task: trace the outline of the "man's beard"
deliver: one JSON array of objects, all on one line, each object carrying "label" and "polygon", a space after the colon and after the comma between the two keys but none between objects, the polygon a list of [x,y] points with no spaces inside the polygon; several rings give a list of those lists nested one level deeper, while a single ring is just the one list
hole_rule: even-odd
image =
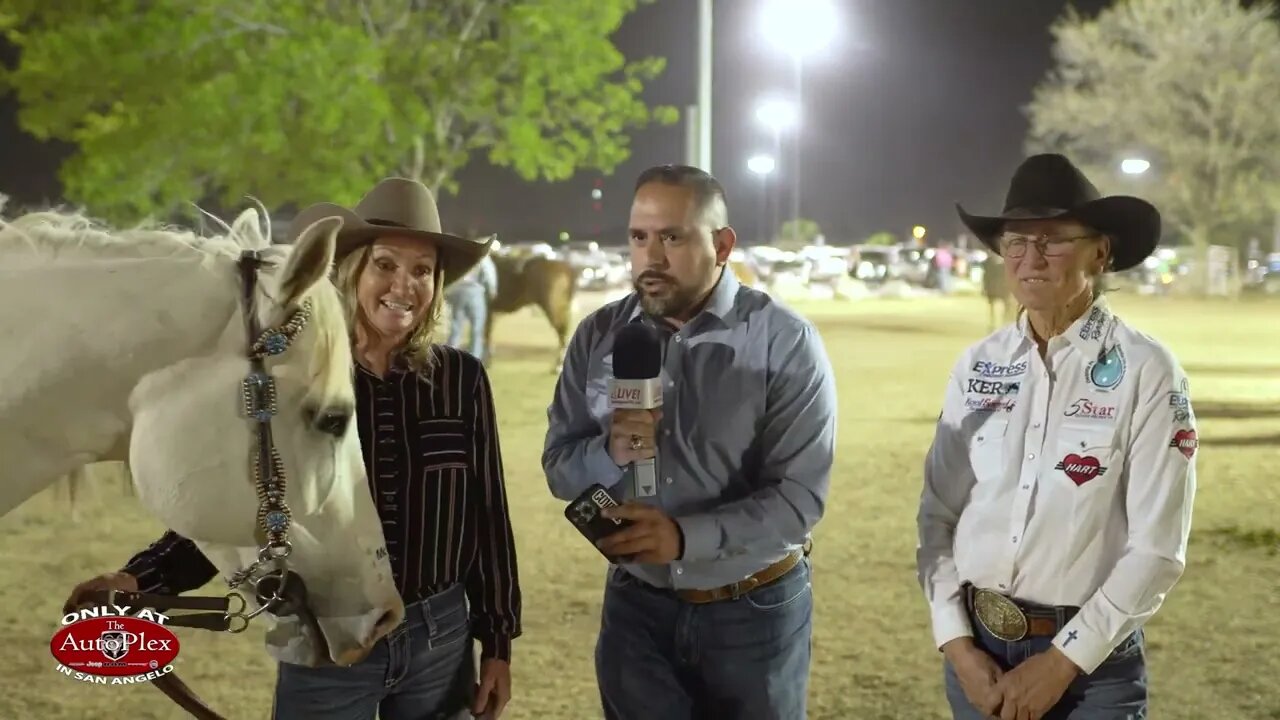
[{"label": "man's beard", "polygon": [[[687,288],[680,286],[674,278],[652,271],[646,271],[633,281],[633,287],[639,298],[642,310],[653,317],[675,317],[687,311],[696,300],[695,293]],[[645,279],[656,279],[663,280],[666,284],[665,293],[657,296],[647,293],[642,286]]]}]

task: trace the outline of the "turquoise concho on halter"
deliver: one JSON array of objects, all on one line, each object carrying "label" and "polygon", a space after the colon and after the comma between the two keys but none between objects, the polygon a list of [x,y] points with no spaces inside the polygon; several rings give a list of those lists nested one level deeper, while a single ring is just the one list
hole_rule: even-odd
[{"label": "turquoise concho on halter", "polygon": [[[255,362],[255,368],[243,381],[242,386],[245,415],[262,424],[268,423],[278,413],[275,379],[257,366],[267,357],[282,354],[287,350],[310,319],[312,301],[306,300],[281,327],[265,330],[251,346],[249,358]],[[268,536],[268,548],[284,548],[284,558],[288,553],[287,531],[291,520],[291,514],[285,499],[285,472],[278,452],[272,444],[269,449],[269,468],[263,468],[263,455],[261,446],[254,464],[255,479],[260,501],[258,520]]]}]

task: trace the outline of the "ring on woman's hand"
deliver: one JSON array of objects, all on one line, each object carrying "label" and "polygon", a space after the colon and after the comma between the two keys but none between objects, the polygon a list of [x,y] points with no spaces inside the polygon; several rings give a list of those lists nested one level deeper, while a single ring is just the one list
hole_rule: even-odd
[{"label": "ring on woman's hand", "polygon": [[643,444],[641,437],[637,435],[632,435],[630,441],[630,449],[635,450],[640,450]]}]

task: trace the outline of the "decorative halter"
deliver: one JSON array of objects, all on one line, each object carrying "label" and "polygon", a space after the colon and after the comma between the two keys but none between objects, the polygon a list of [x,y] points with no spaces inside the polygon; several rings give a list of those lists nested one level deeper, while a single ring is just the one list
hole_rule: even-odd
[{"label": "decorative halter", "polygon": [[[235,591],[219,597],[173,596],[139,592],[95,591],[84,594],[86,600],[115,605],[150,608],[163,612],[174,609],[213,611],[170,615],[167,625],[234,633],[244,632],[253,618],[267,611],[278,618],[296,615],[320,636],[315,618],[307,604],[307,590],[302,578],[286,565],[293,548],[288,538],[292,515],[286,500],[286,472],[272,437],[271,421],[278,413],[275,379],[266,371],[264,359],[286,353],[310,320],[313,306],[309,298],[280,325],[263,330],[258,327],[254,301],[258,270],[264,262],[258,250],[243,250],[238,262],[241,276],[242,308],[248,342],[249,373],[240,383],[244,416],[254,423],[255,435],[253,474],[258,500],[257,524],[264,531],[265,541],[259,545],[257,559],[225,580],[232,591],[249,584],[260,607],[249,613],[243,596]],[[192,716],[204,720],[226,720],[210,708],[174,673],[168,673],[151,681]]]},{"label": "decorative halter", "polygon": [[[228,587],[235,589],[251,582],[260,607],[251,613],[229,613],[229,619],[240,619],[243,623],[229,632],[242,632],[252,618],[264,612],[271,612],[277,616],[296,614],[305,606],[305,588],[300,577],[288,569],[286,562],[292,551],[289,534],[292,516],[286,500],[287,475],[278,451],[273,442],[271,422],[278,412],[275,379],[266,371],[264,359],[286,353],[311,318],[312,308],[311,300],[307,298],[281,325],[263,330],[259,328],[254,307],[254,296],[257,272],[263,261],[258,251],[245,250],[238,263],[241,271],[243,310],[247,338],[251,339],[248,352],[251,372],[242,380],[241,389],[244,415],[255,424],[256,442],[253,470],[254,482],[259,502],[257,522],[265,534],[265,541],[258,547],[258,559],[226,580]],[[272,568],[255,580],[254,575],[265,566]]]}]

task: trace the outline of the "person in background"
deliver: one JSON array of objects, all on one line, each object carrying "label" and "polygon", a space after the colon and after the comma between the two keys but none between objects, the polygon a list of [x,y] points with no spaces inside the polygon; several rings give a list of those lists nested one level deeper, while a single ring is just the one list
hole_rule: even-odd
[{"label": "person in background", "polygon": [[446,301],[450,308],[450,326],[447,344],[456,347],[462,347],[463,331],[468,328],[471,334],[470,353],[487,364],[489,348],[484,346],[488,307],[497,293],[497,269],[490,255],[486,254],[467,274],[453,282],[446,292]]},{"label": "person in background", "polygon": [[1184,571],[1195,487],[1196,425],[1185,372],[1171,352],[1156,339],[1132,327],[1111,310],[1100,287],[1104,273],[1132,268],[1153,252],[1160,235],[1160,215],[1150,203],[1129,196],[1103,197],[1066,157],[1049,154],[1028,158],[1013,176],[1002,216],[980,218],[959,209],[962,220],[988,248],[1004,257],[1006,278],[1024,311],[1017,320],[965,350],[950,372],[932,446],[927,453],[918,516],[917,573],[930,609],[934,642],[944,657],[946,695],[955,719],[1121,720],[1148,716],[1148,683],[1143,629]]},{"label": "person in background", "polygon": [[945,295],[950,293],[953,285],[953,274],[956,258],[948,241],[942,241],[935,250],[932,260],[933,269],[936,285],[940,292]]},{"label": "person in background", "polygon": [[[291,223],[293,236],[321,218],[337,216],[344,220],[337,242],[335,282],[347,308],[352,335],[359,434],[370,485],[382,523],[394,578],[406,607],[404,622],[374,646],[367,659],[348,667],[280,663],[272,717],[276,720],[344,720],[379,716],[384,720],[432,720],[466,711],[498,719],[511,696],[510,664],[513,639],[521,634],[521,594],[491,385],[480,361],[465,352],[431,342],[445,287],[487,256],[487,244],[443,233],[434,199],[424,184],[392,177],[377,184],[352,210],[325,202],[306,209]],[[121,571],[90,579],[75,588],[66,604],[74,608],[85,590],[112,589],[175,595],[204,586],[218,572],[192,541],[171,531],[129,560]],[[473,696],[473,637],[481,643],[479,688]]]},{"label": "person in background", "polygon": [[[836,394],[832,370],[815,326],[764,293],[742,285],[727,264],[737,237],[728,222],[723,188],[711,175],[694,167],[666,165],[645,170],[636,183],[629,224],[633,293],[590,314],[575,330],[549,411],[543,464],[553,496],[569,502],[598,482],[625,504],[611,515],[634,523],[602,541],[599,549],[610,557],[631,556],[628,563],[609,566],[595,660],[605,717],[610,720],[805,719],[812,627],[812,599],[807,539],[825,509],[835,444]],[[662,411],[608,409],[613,337],[623,325],[647,323],[665,337]],[[659,481],[651,493],[634,485],[633,462],[656,457]]]}]

